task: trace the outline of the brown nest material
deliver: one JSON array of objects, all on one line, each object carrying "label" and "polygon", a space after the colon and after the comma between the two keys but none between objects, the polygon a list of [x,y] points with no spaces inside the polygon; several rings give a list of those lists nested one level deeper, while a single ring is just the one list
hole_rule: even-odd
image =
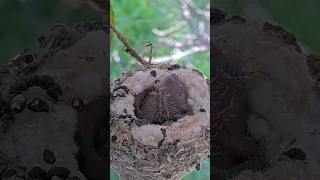
[{"label": "brown nest material", "polygon": [[130,179],[180,179],[185,175],[187,170],[195,169],[209,154],[210,96],[209,86],[207,81],[199,71],[179,67],[178,65],[161,65],[163,64],[150,67],[145,67],[124,73],[121,77],[112,82],[111,89],[112,96],[110,105],[111,109],[111,119],[110,123],[111,139],[110,149],[111,161],[111,167],[117,170],[123,180]]}]

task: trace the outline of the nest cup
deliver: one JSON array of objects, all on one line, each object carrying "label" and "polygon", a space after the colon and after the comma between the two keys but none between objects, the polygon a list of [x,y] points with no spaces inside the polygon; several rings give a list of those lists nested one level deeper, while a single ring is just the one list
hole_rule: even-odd
[{"label": "nest cup", "polygon": [[[110,104],[110,108],[111,118],[110,123],[111,141],[110,145],[111,165],[120,175],[122,179],[182,179],[186,172],[195,168],[209,155],[209,149],[210,101],[210,90],[207,81],[199,71],[193,69],[181,68],[177,65],[169,65],[159,64],[128,71],[111,83],[111,92],[112,96]],[[184,85],[187,96],[186,102],[191,112],[176,119],[172,118],[161,122],[155,121],[154,116],[145,117],[142,119],[137,113],[137,101],[144,92],[154,88],[161,92],[166,90],[164,89],[166,80],[174,76]],[[148,106],[147,101],[144,106]]]}]

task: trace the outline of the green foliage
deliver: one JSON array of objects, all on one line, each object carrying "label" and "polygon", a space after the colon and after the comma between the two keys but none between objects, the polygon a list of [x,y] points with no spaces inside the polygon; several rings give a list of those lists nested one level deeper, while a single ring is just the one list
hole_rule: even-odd
[{"label": "green foliage", "polygon": [[[181,18],[181,12],[178,5],[178,1],[148,0],[135,1],[111,0],[116,19],[116,26],[119,31],[123,33],[130,45],[141,55],[143,54],[143,46],[146,45],[145,40],[150,42],[154,45],[153,56],[170,55],[172,49],[163,44],[159,44],[157,41],[157,36],[153,34],[152,30],[155,28],[162,30],[166,29],[176,24]],[[120,75],[123,71],[134,68],[139,67],[130,63],[131,57],[123,51],[123,45],[114,35],[112,42],[111,52],[118,51],[121,58],[121,62],[115,62],[111,53],[110,58],[111,72],[111,80]],[[196,53],[180,61],[179,64],[185,65],[187,61],[195,66],[195,68],[201,70],[208,78],[210,75],[210,68],[209,52]],[[187,27],[180,30],[186,32],[190,32],[190,29]],[[149,52],[147,48],[145,52]]]},{"label": "green foliage", "polygon": [[58,23],[70,26],[81,21],[89,21],[97,19],[98,15],[89,9],[85,9],[71,10],[61,4],[61,0],[53,1],[33,0],[21,2],[14,0],[2,0],[0,3],[0,20],[1,24],[0,33],[0,64],[5,64],[24,49],[36,43],[37,38],[44,33],[45,33],[54,25]]},{"label": "green foliage", "polygon": [[[115,19],[113,9],[111,3],[110,5],[110,10],[109,8],[110,14],[109,12],[110,19],[110,21],[113,25],[115,23]],[[110,28],[110,38],[111,40],[113,36],[113,32]]]},{"label": "green foliage", "polygon": [[210,178],[210,163],[209,159],[206,159],[201,165],[201,167],[199,171],[193,171],[186,175],[182,180],[209,180]]},{"label": "green foliage", "polygon": [[[317,35],[320,31],[320,23],[319,19],[320,15],[320,11],[318,10],[320,7],[320,1],[316,0],[259,0],[260,4],[267,10],[274,19],[276,21],[283,27],[288,30],[296,36],[298,40],[306,45],[310,48],[312,53],[320,54],[320,46],[318,45],[320,41],[320,36]],[[238,14],[242,10],[239,6],[238,2],[242,2],[235,0],[216,0],[213,7],[221,9],[233,15]]]},{"label": "green foliage", "polygon": [[223,10],[229,14],[233,15],[238,14],[240,13],[241,9],[239,6],[239,4],[237,0],[215,0],[215,3],[211,6],[214,8],[222,9]]},{"label": "green foliage", "polygon": [[110,168],[110,180],[120,180],[121,179],[118,173],[112,168]]},{"label": "green foliage", "polygon": [[316,0],[293,0],[295,1],[289,0],[281,0],[283,1],[275,0],[269,0],[267,1],[262,1],[262,5],[267,9],[269,13],[271,13],[276,21],[283,26],[288,29],[303,43],[309,46],[311,50],[315,53],[320,54],[320,48],[319,44],[320,40],[320,36],[318,34],[320,31],[320,20],[319,22],[320,12],[319,10],[320,6],[320,1]]}]

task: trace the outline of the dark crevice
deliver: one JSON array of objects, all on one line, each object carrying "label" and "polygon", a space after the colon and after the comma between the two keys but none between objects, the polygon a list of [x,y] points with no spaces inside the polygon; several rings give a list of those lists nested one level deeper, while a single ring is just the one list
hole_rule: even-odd
[{"label": "dark crevice", "polygon": [[103,96],[98,99],[94,100],[87,105],[85,107],[83,111],[79,113],[78,117],[78,121],[77,130],[74,137],[75,141],[79,147],[79,150],[76,157],[77,157],[78,165],[81,172],[90,180],[104,180],[109,178],[109,146],[108,137],[109,133],[108,131],[107,124],[109,120],[109,114],[108,110],[110,105],[109,104],[109,96]]}]

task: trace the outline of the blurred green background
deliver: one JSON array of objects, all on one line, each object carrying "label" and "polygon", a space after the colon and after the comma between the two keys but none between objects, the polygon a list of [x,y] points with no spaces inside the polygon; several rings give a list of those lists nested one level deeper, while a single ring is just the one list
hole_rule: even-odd
[{"label": "blurred green background", "polygon": [[[130,45],[141,55],[149,49],[143,48],[146,44],[145,39],[154,45],[153,57],[160,57],[171,54],[173,52],[173,48],[164,43],[159,43],[158,40],[160,38],[151,31],[155,28],[160,30],[164,30],[177,24],[181,19],[181,10],[179,5],[179,1],[165,0],[143,0],[137,1],[115,0],[110,0],[115,14],[115,24],[119,31],[123,33]],[[111,73],[111,80],[126,70],[129,69],[138,67],[135,61],[133,61],[131,57],[123,51],[123,44],[114,36],[112,42],[110,62],[112,68]],[[203,52],[195,53],[180,60],[177,64],[185,65],[189,65],[203,72],[208,77],[210,76],[209,51]],[[182,36],[191,33],[190,27],[186,26],[175,33],[175,40],[179,40]],[[195,2],[200,8],[204,8],[209,4],[209,0],[196,0]],[[207,20],[208,24],[209,20]]]},{"label": "blurred green background", "polygon": [[45,0],[47,1],[39,0],[0,0],[0,23],[1,21],[0,30],[0,63],[5,64],[19,53],[25,48],[36,43],[39,36],[49,31],[52,26],[58,23],[70,26],[80,21],[91,20],[98,18],[97,14],[87,8],[72,9],[67,6],[60,0]]},{"label": "blurred green background", "polygon": [[306,51],[306,53],[320,54],[320,46],[318,45],[320,41],[320,37],[318,34],[320,31],[320,10],[319,12],[320,4],[320,0],[214,0],[213,7],[222,9],[227,12],[234,15],[239,15],[246,16],[253,20],[268,21],[280,25],[287,30],[295,35],[301,45]]}]

